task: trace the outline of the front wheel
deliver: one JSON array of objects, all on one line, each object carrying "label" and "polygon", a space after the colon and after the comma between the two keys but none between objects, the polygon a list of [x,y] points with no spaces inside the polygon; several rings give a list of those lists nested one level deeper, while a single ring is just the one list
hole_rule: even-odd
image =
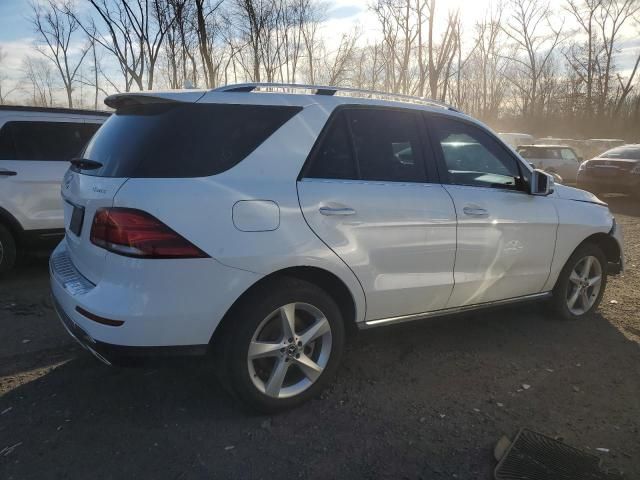
[{"label": "front wheel", "polygon": [[238,397],[252,408],[265,412],[273,412],[294,407],[318,394],[327,384],[337,369],[344,345],[344,328],[340,309],[329,295],[311,283],[293,278],[283,278],[258,288],[243,299],[225,327],[226,331],[222,339],[223,358],[220,366],[223,380]]},{"label": "front wheel", "polygon": [[566,319],[579,319],[596,310],[601,300],[607,283],[606,258],[601,249],[596,245],[587,243],[579,247],[572,255],[561,272],[553,292],[553,301],[556,311]]}]

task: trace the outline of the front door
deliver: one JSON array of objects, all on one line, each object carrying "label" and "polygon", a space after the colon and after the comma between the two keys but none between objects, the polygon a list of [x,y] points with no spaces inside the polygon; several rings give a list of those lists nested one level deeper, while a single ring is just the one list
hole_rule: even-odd
[{"label": "front door", "polygon": [[495,137],[474,123],[431,114],[428,118],[428,125],[439,161],[440,176],[455,205],[458,220],[457,229],[457,250],[454,273],[455,285],[447,307],[457,307],[513,298],[541,292],[548,277],[554,252],[558,222],[557,214],[550,198],[528,195],[527,190],[527,170]]},{"label": "front door", "polygon": [[305,219],[314,231],[353,271],[361,283],[366,296],[366,320],[373,320],[418,313],[444,308],[452,291],[455,254],[456,220],[452,200],[441,184],[428,181],[429,177],[425,168],[422,119],[416,111],[378,108],[347,108],[334,114],[314,151],[298,185],[299,199]]}]

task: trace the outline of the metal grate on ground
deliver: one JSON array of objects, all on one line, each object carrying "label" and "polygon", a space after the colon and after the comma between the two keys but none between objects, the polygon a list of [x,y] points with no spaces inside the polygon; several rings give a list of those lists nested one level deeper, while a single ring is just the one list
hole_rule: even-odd
[{"label": "metal grate on ground", "polygon": [[582,451],[539,433],[526,429],[521,429],[517,436],[498,464],[494,472],[495,480],[622,480],[622,476],[616,473],[608,473],[601,470],[599,457]]}]

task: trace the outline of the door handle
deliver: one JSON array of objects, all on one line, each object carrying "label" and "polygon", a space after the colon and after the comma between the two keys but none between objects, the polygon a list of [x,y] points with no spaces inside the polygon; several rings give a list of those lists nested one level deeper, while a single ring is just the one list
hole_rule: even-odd
[{"label": "door handle", "polygon": [[17,172],[3,169],[0,169],[0,176],[13,176],[17,175]]},{"label": "door handle", "polygon": [[463,213],[464,211],[465,215],[479,217],[484,216],[488,216],[488,212],[486,209],[478,207],[470,207],[468,206],[463,208]]},{"label": "door handle", "polygon": [[322,207],[318,210],[322,215],[329,216],[344,216],[353,215],[357,212],[353,209],[348,207]]}]

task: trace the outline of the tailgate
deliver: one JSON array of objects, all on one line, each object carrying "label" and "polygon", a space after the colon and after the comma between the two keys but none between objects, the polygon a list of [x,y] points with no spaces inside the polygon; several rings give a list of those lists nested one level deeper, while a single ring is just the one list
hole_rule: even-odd
[{"label": "tailgate", "polygon": [[71,260],[80,273],[95,284],[99,281],[102,275],[107,251],[91,243],[90,238],[91,226],[96,210],[103,207],[111,207],[116,193],[122,185],[126,182],[127,178],[96,177],[68,170],[64,178],[61,189],[64,202],[64,212],[65,234]]}]

